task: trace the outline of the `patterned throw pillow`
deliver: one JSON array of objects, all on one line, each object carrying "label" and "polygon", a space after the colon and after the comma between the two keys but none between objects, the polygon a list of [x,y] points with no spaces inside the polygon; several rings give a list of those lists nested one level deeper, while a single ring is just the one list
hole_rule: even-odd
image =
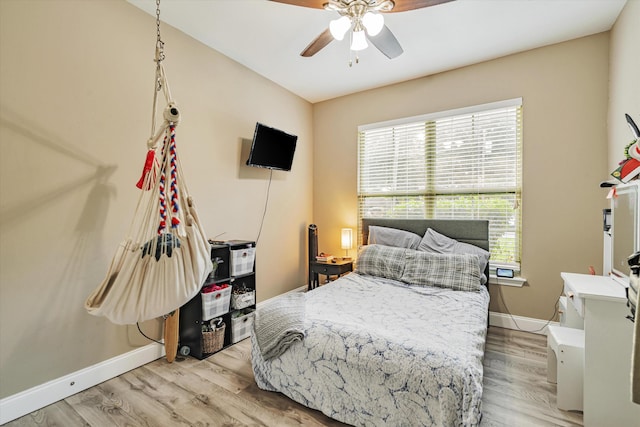
[{"label": "patterned throw pillow", "polygon": [[417,249],[421,251],[444,254],[470,254],[477,255],[478,259],[478,263],[481,273],[481,279],[483,285],[487,282],[487,278],[484,273],[490,256],[489,252],[477,246],[455,240],[437,232],[429,227],[426,232],[422,240]]},{"label": "patterned throw pillow", "polygon": [[400,280],[403,274],[405,265],[405,248],[399,248],[381,245],[372,244],[372,245],[363,246],[359,253],[355,270],[357,273],[387,278],[395,280]]},{"label": "patterned throw pillow", "polygon": [[478,256],[473,254],[443,254],[408,250],[405,253],[406,260],[403,274],[400,280],[408,284],[417,285],[434,286],[463,291],[478,291],[481,287],[481,273],[479,267]]}]

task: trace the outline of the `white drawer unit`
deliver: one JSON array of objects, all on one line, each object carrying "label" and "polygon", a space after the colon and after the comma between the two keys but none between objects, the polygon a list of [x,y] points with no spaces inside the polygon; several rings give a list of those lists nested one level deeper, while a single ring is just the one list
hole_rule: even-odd
[{"label": "white drawer unit", "polygon": [[[560,297],[558,304],[558,309],[560,320],[560,326],[550,325],[547,329],[547,382],[557,383],[557,393],[556,406],[563,410],[583,410],[584,349],[585,345],[584,330],[584,321],[574,303],[574,293],[564,287],[565,296]],[[582,311],[582,304],[578,308]]]},{"label": "white drawer unit", "polygon": [[609,277],[593,275],[570,273],[562,273],[560,274],[564,282],[564,290],[565,294],[579,315],[584,319],[585,313],[585,305],[587,301],[592,300],[610,301],[616,303],[626,299],[625,289],[619,283]]},{"label": "white drawer unit", "polygon": [[[633,323],[626,319],[627,313],[625,288],[609,277],[562,272],[561,276],[564,281],[565,301],[566,308],[564,314],[565,326],[570,323],[582,325],[584,337],[583,402],[584,423],[585,427],[616,426],[638,426],[640,418],[640,406],[631,402],[630,393],[631,389],[630,378]],[[575,347],[576,341],[558,331],[553,330],[548,343],[560,349],[560,342],[565,342],[571,347]],[[560,407],[561,379],[559,370],[557,374],[558,388],[558,402]],[[568,364],[574,356],[565,359]],[[574,318],[575,314],[580,317],[580,321]],[[568,372],[576,373],[571,368]]]},{"label": "white drawer unit", "polygon": [[569,307],[583,320],[584,314],[584,310],[583,299],[580,297],[576,297],[575,291],[573,291],[565,282],[564,291],[565,295],[568,300]]},{"label": "white drawer unit", "polygon": [[557,408],[564,410],[583,410],[584,341],[584,330],[560,326],[550,325],[547,330],[548,344],[548,361],[547,378],[549,382],[557,383]]},{"label": "white drawer unit", "polygon": [[578,311],[573,303],[573,298],[569,299],[566,293],[566,288],[565,290],[565,296],[560,297],[558,305],[559,305],[559,309],[560,325],[566,327],[571,328],[584,329],[584,322],[582,317]]}]

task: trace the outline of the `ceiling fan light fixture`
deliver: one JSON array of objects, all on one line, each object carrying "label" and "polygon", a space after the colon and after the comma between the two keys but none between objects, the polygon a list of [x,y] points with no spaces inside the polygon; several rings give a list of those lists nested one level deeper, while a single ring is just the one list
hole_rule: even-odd
[{"label": "ceiling fan light fixture", "polygon": [[364,30],[361,29],[361,30],[353,32],[352,41],[350,49],[353,51],[358,51],[366,49],[368,46]]},{"label": "ceiling fan light fixture", "polygon": [[341,1],[333,0],[330,0],[322,6],[325,10],[334,11],[339,11],[343,9],[345,7],[339,2]]},{"label": "ceiling fan light fixture", "polygon": [[330,22],[329,27],[331,34],[336,40],[343,40],[344,36],[351,26],[351,20],[347,16],[343,16]]},{"label": "ceiling fan light fixture", "polygon": [[367,12],[362,18],[362,23],[366,29],[369,36],[374,36],[378,35],[384,26],[384,18],[382,14]]}]

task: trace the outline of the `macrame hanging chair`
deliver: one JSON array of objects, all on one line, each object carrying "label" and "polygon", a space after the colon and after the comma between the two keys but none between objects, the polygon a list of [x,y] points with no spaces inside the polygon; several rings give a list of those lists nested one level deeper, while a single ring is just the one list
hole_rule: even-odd
[{"label": "macrame hanging chair", "polygon": [[[85,302],[85,307],[91,315],[104,316],[115,324],[131,324],[168,315],[186,303],[198,293],[204,281],[213,268],[210,256],[210,246],[198,217],[194,202],[188,191],[176,148],[176,128],[180,117],[178,109],[171,97],[162,62],[164,58],[163,43],[160,38],[158,8],[157,17],[158,35],[156,47],[156,75],[152,117],[151,136],[147,143],[148,150],[142,176],[136,186],[142,190],[128,234],[117,250],[104,280]],[[163,93],[166,103],[163,114],[163,122],[156,133],[157,100],[159,91]]]}]

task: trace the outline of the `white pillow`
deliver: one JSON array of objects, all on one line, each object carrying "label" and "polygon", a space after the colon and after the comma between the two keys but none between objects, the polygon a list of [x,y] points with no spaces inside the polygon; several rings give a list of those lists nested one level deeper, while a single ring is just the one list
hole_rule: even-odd
[{"label": "white pillow", "polygon": [[421,251],[446,254],[472,254],[478,256],[480,272],[482,273],[481,282],[483,284],[487,283],[487,278],[484,273],[489,259],[490,253],[482,248],[467,243],[461,242],[439,233],[429,227],[419,245],[417,250]]},{"label": "white pillow", "polygon": [[413,249],[417,249],[422,239],[420,236],[414,233],[402,230],[387,227],[377,226],[369,226],[369,231],[368,244],[375,244],[387,246],[406,248]]}]

